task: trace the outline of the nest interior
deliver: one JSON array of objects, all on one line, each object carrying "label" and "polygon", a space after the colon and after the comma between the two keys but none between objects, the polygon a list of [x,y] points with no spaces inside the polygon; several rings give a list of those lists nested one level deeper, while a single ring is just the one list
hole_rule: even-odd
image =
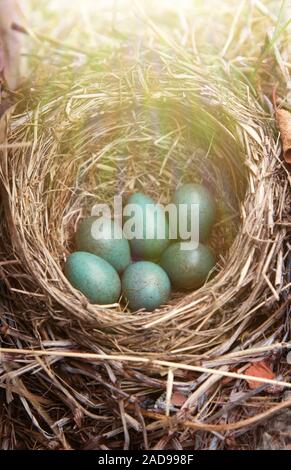
[{"label": "nest interior", "polygon": [[[5,280],[10,293],[17,295],[13,318],[7,313],[6,322],[23,332],[23,338],[7,340],[10,346],[50,349],[48,362],[30,357],[28,369],[39,382],[39,390],[46,390],[48,376],[57,390],[48,392],[52,403],[60,403],[102,428],[101,435],[112,437],[112,412],[125,434],[125,447],[129,445],[128,429],[138,430],[146,447],[144,417],[138,410],[131,422],[126,410],[134,396],[139,405],[164,390],[181,390],[188,395],[187,414],[194,417],[199,397],[210,387],[211,393],[198,417],[207,421],[221,407],[212,400],[220,394],[219,376],[193,371],[193,377],[183,374],[183,367],[198,365],[228,371],[232,363],[244,364],[257,348],[284,339],[284,310],[280,305],[286,303],[286,261],[284,254],[286,195],[288,183],[272,121],[264,104],[240,77],[228,76],[220,64],[185,63],[184,55],[169,59],[163,51],[144,51],[142,58],[133,58],[122,50],[100,70],[92,61],[89,67],[67,75],[67,81],[57,75],[43,93],[31,92],[31,108],[12,116],[7,140],[8,148],[2,152],[1,167],[2,191],[11,248],[9,260],[4,266]],[[108,308],[89,304],[81,294],[70,286],[62,272],[66,256],[74,249],[73,235],[80,218],[89,214],[92,206],[98,202],[112,203],[114,196],[141,190],[166,203],[178,183],[200,181],[209,188],[216,200],[218,215],[210,244],[217,257],[216,275],[198,291],[173,294],[169,304],[153,312],[129,313],[121,303]],[[61,440],[63,446],[69,446],[66,436],[72,433],[71,416],[55,430],[52,425],[60,413],[51,410],[41,431]],[[83,358],[77,367],[78,359],[54,355],[54,347],[73,352],[117,354],[119,358],[105,362]],[[144,356],[152,360],[163,359],[175,363],[172,384],[166,365],[137,362]],[[98,392],[87,384],[90,377],[98,382]],[[31,388],[32,378],[23,371],[27,388]],[[129,353],[136,362],[123,365]],[[153,426],[152,433],[160,438],[161,429]],[[84,426],[82,440],[88,439]]]}]

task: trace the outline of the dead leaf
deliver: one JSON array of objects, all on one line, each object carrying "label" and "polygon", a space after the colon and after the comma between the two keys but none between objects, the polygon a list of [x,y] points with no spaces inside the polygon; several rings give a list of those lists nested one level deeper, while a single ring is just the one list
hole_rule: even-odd
[{"label": "dead leaf", "polygon": [[172,396],[171,403],[174,407],[181,407],[186,402],[187,398],[185,395],[180,392],[176,391],[178,392],[174,392]]},{"label": "dead leaf", "polygon": [[[245,371],[245,374],[248,375],[256,377],[270,379],[274,379],[275,375],[268,365],[265,361],[260,361],[250,365]],[[247,380],[248,384],[250,388],[251,389],[255,389],[262,385],[262,383],[255,380],[254,381],[250,380]]]},{"label": "dead leaf", "polygon": [[19,1],[17,0],[0,0],[0,72],[6,81],[8,86],[12,91],[19,85],[20,70],[21,34],[13,29],[12,26],[14,23],[19,24],[23,19],[23,14],[20,8]]},{"label": "dead leaf", "polygon": [[8,120],[10,115],[12,111],[12,101],[7,98],[6,99],[2,99],[2,101],[0,104],[0,144],[4,143],[6,139],[7,133]]},{"label": "dead leaf", "polygon": [[291,113],[288,111],[284,109],[280,109],[276,111],[276,117],[277,123],[281,136],[282,145],[283,149],[283,156],[285,160],[287,163],[291,163]]},{"label": "dead leaf", "polygon": [[223,377],[221,381],[223,385],[226,385],[232,382],[234,379],[233,377],[229,377],[225,376],[226,377]]},{"label": "dead leaf", "polygon": [[78,428],[81,428],[82,426],[84,415],[82,411],[81,410],[76,408],[74,411],[73,416],[74,414],[74,420]]},{"label": "dead leaf", "polygon": [[0,119],[12,105],[14,103],[8,98],[3,98],[5,99],[1,99],[0,106]]}]

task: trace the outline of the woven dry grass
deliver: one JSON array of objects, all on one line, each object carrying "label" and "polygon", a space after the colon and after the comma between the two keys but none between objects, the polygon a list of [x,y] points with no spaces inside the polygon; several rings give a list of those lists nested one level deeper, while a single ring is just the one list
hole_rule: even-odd
[{"label": "woven dry grass", "polygon": [[[2,431],[4,446],[12,448],[21,443],[29,448],[140,448],[216,448],[254,446],[253,426],[291,404],[290,398],[284,401],[284,390],[291,387],[285,355],[289,345],[290,270],[288,266],[289,248],[287,230],[290,225],[288,210],[290,177],[280,157],[281,149],[268,98],[253,88],[239,68],[229,69],[222,60],[202,61],[176,45],[158,45],[140,48],[138,56],[129,47],[122,47],[102,60],[93,57],[83,66],[59,65],[46,85],[42,79],[13,113],[2,149],[1,168],[2,195],[7,225],[5,253],[6,260],[1,267],[6,287],[2,329],[3,337],[0,387],[6,389],[6,402],[17,396],[23,406],[3,408]],[[112,197],[141,189],[163,202],[180,181],[202,181],[213,191],[218,207],[218,218],[211,244],[217,256],[216,275],[197,292],[174,294],[168,305],[154,312],[131,313],[120,304],[105,307],[90,305],[66,280],[62,272],[65,256],[74,249],[73,235],[79,219],[88,213],[95,202],[112,202]],[[248,364],[264,358],[273,364],[276,380],[258,379],[263,385],[255,391],[248,390],[245,372]],[[175,408],[171,396],[179,390],[187,400]]]}]

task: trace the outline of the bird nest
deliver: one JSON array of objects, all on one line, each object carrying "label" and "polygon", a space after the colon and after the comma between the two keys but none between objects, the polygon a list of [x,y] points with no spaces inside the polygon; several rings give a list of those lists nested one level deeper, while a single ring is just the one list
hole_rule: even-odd
[{"label": "bird nest", "polygon": [[[267,399],[263,413],[246,412],[245,401],[258,393],[248,389],[245,371],[250,362],[277,357],[284,346],[284,317],[288,303],[284,241],[285,235],[287,175],[280,157],[280,149],[271,118],[260,98],[237,76],[228,76],[221,63],[199,64],[176,51],[168,55],[164,50],[142,51],[138,59],[122,48],[100,64],[93,61],[76,69],[61,68],[49,82],[31,90],[24,109],[16,109],[11,118],[1,161],[2,194],[7,222],[6,244],[7,260],[2,268],[9,293],[3,321],[14,335],[8,335],[2,349],[4,365],[9,364],[8,376],[14,383],[10,392],[20,395],[24,406],[21,412],[33,420],[35,434],[27,435],[24,424],[19,424],[22,433],[26,433],[28,445],[83,448],[155,447],[191,447],[195,439],[208,445],[218,432],[245,429],[274,412]],[[217,219],[209,242],[216,257],[215,275],[201,288],[192,292],[174,292],[168,303],[153,312],[130,312],[123,303],[106,306],[93,305],[68,283],[63,273],[65,259],[74,249],[74,233],[81,218],[89,214],[95,203],[113,204],[114,196],[125,196],[137,190],[145,192],[161,203],[166,203],[179,183],[199,182],[208,187],[216,201]],[[271,387],[285,387],[282,380],[259,378],[259,392],[267,394]],[[243,394],[229,400],[233,389]],[[228,410],[230,422],[220,421]],[[276,364],[274,374],[282,373]]]}]

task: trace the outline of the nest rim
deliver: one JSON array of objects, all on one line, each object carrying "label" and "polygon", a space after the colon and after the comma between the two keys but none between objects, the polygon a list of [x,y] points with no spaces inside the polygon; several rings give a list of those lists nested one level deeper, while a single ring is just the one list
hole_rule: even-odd
[{"label": "nest rim", "polygon": [[[8,194],[10,216],[8,220],[15,252],[47,299],[53,299],[80,322],[85,322],[105,331],[110,343],[104,346],[104,333],[100,333],[99,338],[105,351],[129,351],[139,354],[139,340],[142,333],[153,338],[143,352],[156,353],[170,349],[172,355],[181,354],[191,361],[191,356],[199,347],[191,344],[197,330],[211,339],[201,349],[201,354],[212,356],[225,349],[217,339],[217,331],[208,336],[207,323],[210,330],[219,330],[222,337],[236,328],[240,331],[247,315],[249,319],[256,314],[263,299],[278,299],[278,291],[269,280],[258,281],[261,275],[269,272],[272,261],[271,255],[279,257],[285,234],[285,228],[278,226],[270,214],[270,204],[282,210],[274,199],[284,195],[285,181],[280,187],[280,178],[276,178],[282,167],[279,157],[279,144],[272,136],[272,124],[255,97],[249,94],[248,87],[242,83],[237,84],[240,88],[238,97],[222,75],[215,79],[209,67],[200,68],[185,66],[182,61],[172,69],[169,63],[164,64],[164,69],[155,70],[151,78],[156,86],[165,85],[165,74],[171,78],[166,89],[150,90],[148,84],[152,69],[136,64],[136,76],[130,67],[116,78],[116,72],[102,72],[98,86],[75,86],[65,94],[42,106],[38,106],[34,112],[12,118],[10,139],[25,142],[28,136],[32,137],[32,149],[21,146],[13,151],[13,161],[2,160],[5,187],[11,188]],[[201,98],[194,112],[201,106],[201,122],[207,116],[224,135],[239,140],[245,153],[241,165],[247,181],[247,188],[244,199],[240,201],[240,216],[241,228],[231,246],[225,264],[216,276],[198,290],[184,295],[167,306],[150,313],[146,312],[133,313],[125,312],[118,306],[116,310],[92,305],[68,283],[52,249],[56,245],[54,240],[46,247],[49,237],[50,216],[47,211],[41,216],[49,221],[46,226],[47,232],[42,234],[35,231],[33,218],[42,202],[42,194],[35,195],[30,219],[23,218],[29,197],[29,186],[38,165],[50,158],[51,164],[43,178],[47,178],[50,171],[56,177],[65,145],[62,140],[65,135],[71,143],[70,127],[74,130],[83,121],[82,114],[99,106],[97,114],[112,113],[112,109],[117,105],[119,116],[121,105],[128,107],[128,100],[134,101],[136,106],[158,100],[165,100],[172,84],[175,102],[185,95],[186,109],[193,105],[191,98]],[[184,343],[184,348],[173,347],[171,341],[163,345],[159,340],[157,349],[154,345],[163,330],[170,331],[178,326],[181,330],[180,345]],[[87,150],[91,129],[89,121],[88,130],[82,136],[82,146],[75,141],[75,151],[81,155],[76,159],[82,159],[83,147]],[[217,325],[208,321],[229,304],[232,314]],[[124,343],[124,336],[137,333],[137,343],[133,349]],[[283,286],[282,277],[283,265],[277,266],[276,281],[280,280],[278,287]],[[45,245],[42,253],[33,252],[35,242]],[[129,77],[133,77],[127,95],[122,90]],[[219,122],[216,114],[218,109],[224,113],[225,122]],[[61,288],[55,286],[47,277],[48,272],[50,279],[58,279],[62,284]],[[44,193],[54,192],[57,188],[45,188],[39,184]],[[52,237],[60,235],[62,245],[67,236],[57,231]],[[116,335],[121,337],[124,347],[119,344],[116,349]],[[107,132],[101,120],[99,135]],[[57,201],[58,211],[65,219],[69,215],[60,209]],[[107,80],[110,88],[102,92],[102,86]],[[84,75],[83,81],[89,82],[91,74]],[[253,292],[249,293],[249,285],[257,285]],[[79,209],[75,204],[71,211],[78,214]],[[44,260],[41,267],[36,261],[36,257]],[[236,299],[240,299],[241,306],[235,308]],[[128,136],[134,141],[134,136],[129,128]],[[186,331],[189,337],[185,344],[183,340]],[[27,174],[20,171],[28,164]],[[138,90],[133,86],[139,78]],[[50,207],[49,212],[54,215],[54,207]],[[57,123],[56,129],[50,126],[53,122]],[[74,167],[74,159],[67,165]],[[182,87],[182,93],[173,83]],[[67,185],[67,178],[60,184]],[[258,253],[263,245],[262,256]],[[208,348],[213,341],[214,348]],[[224,123],[229,121],[229,129]],[[270,252],[270,242],[274,241]],[[220,99],[227,95],[228,100]],[[78,218],[74,217],[73,226]],[[125,126],[122,120],[121,129]],[[229,150],[231,154],[235,146]]]}]

